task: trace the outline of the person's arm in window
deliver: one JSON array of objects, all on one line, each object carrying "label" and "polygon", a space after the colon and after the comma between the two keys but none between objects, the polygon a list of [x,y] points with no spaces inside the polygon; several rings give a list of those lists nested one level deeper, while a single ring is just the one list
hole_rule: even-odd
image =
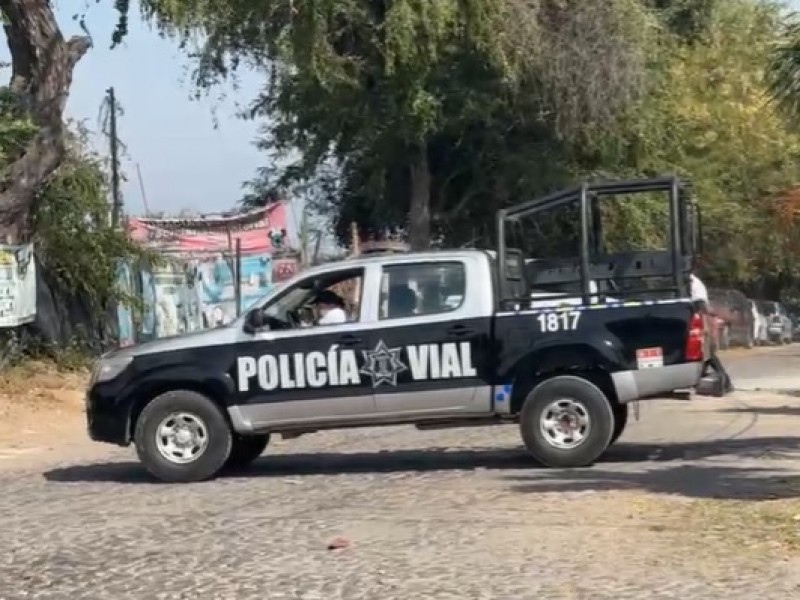
[{"label": "person's arm in window", "polygon": [[319,325],[327,325],[347,323],[347,319],[346,314],[344,310],[340,308],[333,308],[320,318],[318,322]]}]

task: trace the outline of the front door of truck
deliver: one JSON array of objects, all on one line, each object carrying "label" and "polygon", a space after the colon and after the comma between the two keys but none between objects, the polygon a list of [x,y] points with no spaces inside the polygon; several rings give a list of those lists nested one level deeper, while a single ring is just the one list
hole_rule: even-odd
[{"label": "front door of truck", "polygon": [[[257,428],[308,423],[335,423],[375,415],[375,406],[371,385],[363,379],[359,371],[366,336],[364,320],[367,309],[363,301],[366,269],[350,267],[304,278],[289,287],[262,307],[268,326],[252,333],[242,332],[232,377],[237,389],[237,404],[242,418]],[[308,303],[321,289],[333,291],[344,300],[347,321],[339,324],[314,325]]]},{"label": "front door of truck", "polygon": [[383,415],[392,418],[451,416],[461,414],[482,414],[491,410],[491,394],[486,375],[485,365],[489,341],[491,317],[481,305],[478,285],[491,290],[491,281],[481,282],[469,277],[470,268],[480,257],[430,259],[429,260],[402,258],[380,265],[379,289],[375,289],[378,326],[371,333],[362,371],[374,387],[376,409]]}]

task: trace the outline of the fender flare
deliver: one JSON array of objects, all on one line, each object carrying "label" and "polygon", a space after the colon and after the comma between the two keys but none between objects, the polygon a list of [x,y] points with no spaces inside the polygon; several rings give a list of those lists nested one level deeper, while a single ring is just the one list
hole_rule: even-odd
[{"label": "fender flare", "polygon": [[621,343],[611,338],[590,339],[572,342],[559,342],[538,344],[518,360],[511,371],[513,384],[511,402],[512,413],[519,410],[533,385],[549,374],[572,372],[576,371],[598,373],[611,384],[610,373],[627,367],[621,349]]},{"label": "fender flare", "polygon": [[235,383],[229,373],[218,371],[212,371],[191,365],[170,365],[139,372],[129,385],[122,390],[120,397],[127,399],[127,435],[131,440],[136,421],[144,408],[152,399],[161,394],[173,390],[185,389],[208,395],[219,407],[227,420],[229,418],[227,409],[232,403],[235,393]]}]

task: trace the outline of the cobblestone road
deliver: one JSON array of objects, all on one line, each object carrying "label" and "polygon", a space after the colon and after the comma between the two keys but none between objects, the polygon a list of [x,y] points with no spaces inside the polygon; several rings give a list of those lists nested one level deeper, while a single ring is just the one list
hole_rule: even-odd
[{"label": "cobblestone road", "polygon": [[[115,598],[405,599],[739,599],[800,597],[800,565],[764,548],[733,547],[728,532],[683,520],[689,506],[708,498],[761,500],[791,494],[786,478],[800,473],[800,401],[788,395],[764,397],[741,392],[733,399],[688,402],[664,401],[642,405],[642,421],[633,423],[619,444],[594,468],[570,472],[533,469],[521,450],[516,428],[504,427],[428,432],[399,428],[324,433],[275,444],[246,476],[228,476],[208,483],[173,486],[151,483],[128,450],[74,450],[58,464],[0,473],[0,598]],[[340,535],[350,546],[330,551],[327,542]]]}]

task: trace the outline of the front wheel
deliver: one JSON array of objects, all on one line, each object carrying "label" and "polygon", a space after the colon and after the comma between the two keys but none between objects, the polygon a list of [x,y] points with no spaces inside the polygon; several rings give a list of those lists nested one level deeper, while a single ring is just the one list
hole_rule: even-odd
[{"label": "front wheel", "polygon": [[234,469],[240,469],[248,466],[262,455],[268,444],[270,439],[269,433],[265,435],[260,435],[234,436],[231,451],[225,466]]},{"label": "front wheel", "polygon": [[195,482],[213,478],[224,465],[230,454],[232,443],[231,430],[222,412],[210,398],[196,392],[185,390],[165,392],[153,399],[143,410],[136,424],[134,435],[134,442],[138,456],[144,467],[158,479],[168,482]]},{"label": "front wheel", "polygon": [[571,468],[591,465],[609,447],[614,431],[615,419],[609,401],[599,388],[585,379],[575,376],[556,376],[537,385],[529,394],[524,403],[520,417],[521,434],[527,450],[533,458],[545,466],[553,468]]}]

